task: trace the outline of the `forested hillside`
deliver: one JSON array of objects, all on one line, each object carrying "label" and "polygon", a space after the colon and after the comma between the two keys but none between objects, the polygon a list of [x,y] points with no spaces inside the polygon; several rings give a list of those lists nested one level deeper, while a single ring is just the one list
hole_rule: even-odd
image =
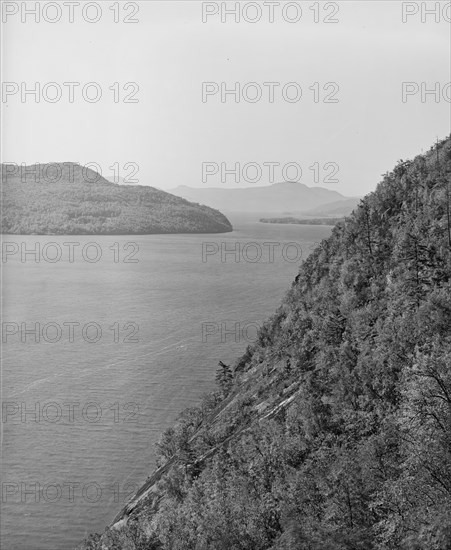
[{"label": "forested hillside", "polygon": [[449,138],[412,161],[402,161],[356,209],[309,255],[277,313],[261,329],[257,343],[231,368],[221,364],[217,372],[218,389],[198,407],[185,411],[176,425],[161,436],[159,468],[103,535],[93,535],[82,547],[91,549],[230,550],[441,550],[451,549],[451,144]]},{"label": "forested hillside", "polygon": [[108,181],[91,169],[67,162],[20,167],[12,165],[1,165],[2,179],[1,207],[2,219],[1,232],[11,234],[40,234],[53,235],[76,234],[142,234],[165,233],[208,233],[227,232],[232,230],[231,224],[223,214],[211,208],[191,203],[181,198],[148,186],[121,186]]}]

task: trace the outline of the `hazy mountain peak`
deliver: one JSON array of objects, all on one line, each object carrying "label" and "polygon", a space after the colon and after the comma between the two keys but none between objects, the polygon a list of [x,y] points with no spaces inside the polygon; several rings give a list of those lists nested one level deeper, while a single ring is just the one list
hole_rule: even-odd
[{"label": "hazy mountain peak", "polygon": [[191,201],[200,203],[229,212],[269,212],[280,213],[290,210],[303,211],[312,209],[331,202],[342,200],[348,198],[336,191],[320,187],[309,187],[302,183],[294,181],[284,181],[265,186],[222,188],[217,187],[195,188],[182,185],[170,190],[170,192]]}]

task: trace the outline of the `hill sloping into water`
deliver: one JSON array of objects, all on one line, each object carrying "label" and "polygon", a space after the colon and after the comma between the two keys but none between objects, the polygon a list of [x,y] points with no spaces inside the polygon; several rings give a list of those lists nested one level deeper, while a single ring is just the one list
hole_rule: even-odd
[{"label": "hill sloping into water", "polygon": [[217,391],[206,397],[200,405],[183,412],[177,424],[161,435],[159,467],[102,535],[92,535],[82,549],[213,550],[442,550],[450,548],[451,528],[451,142],[449,138],[412,161],[400,162],[342,223],[308,256],[278,311],[264,325],[255,344],[231,367],[219,365]]},{"label": "hill sloping into water", "polygon": [[69,162],[20,167],[12,165],[2,165],[2,233],[17,234],[137,234],[172,233],[215,233],[232,231],[232,225],[222,213],[209,207],[191,203],[181,198],[148,186],[121,186],[108,181],[91,169]]}]

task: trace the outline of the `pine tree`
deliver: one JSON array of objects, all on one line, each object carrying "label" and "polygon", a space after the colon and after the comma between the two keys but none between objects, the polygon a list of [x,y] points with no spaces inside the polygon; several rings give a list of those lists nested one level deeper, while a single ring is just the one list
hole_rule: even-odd
[{"label": "pine tree", "polygon": [[227,365],[221,361],[219,361],[216,377],[216,381],[224,397],[226,397],[230,392],[231,388],[233,384],[233,376],[232,371],[229,365]]}]

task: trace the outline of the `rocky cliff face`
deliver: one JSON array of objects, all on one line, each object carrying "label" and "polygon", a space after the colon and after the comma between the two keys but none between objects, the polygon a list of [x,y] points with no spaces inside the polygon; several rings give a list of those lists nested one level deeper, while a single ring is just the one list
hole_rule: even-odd
[{"label": "rocky cliff face", "polygon": [[197,407],[185,411],[176,425],[161,436],[159,467],[103,534],[93,536],[80,548],[170,550],[350,550],[444,550],[451,539],[451,269],[451,139],[447,139],[412,161],[400,162],[333,233],[307,258],[279,310],[262,326],[257,343],[234,365],[232,380],[224,368],[218,374],[218,389]]},{"label": "rocky cliff face", "polygon": [[1,233],[54,235],[75,234],[143,234],[166,233],[219,233],[232,231],[232,226],[226,217],[218,211],[208,207],[191,203],[181,198],[148,186],[121,186],[108,181],[95,171],[71,162],[28,166],[1,165],[2,179],[2,224]]}]

